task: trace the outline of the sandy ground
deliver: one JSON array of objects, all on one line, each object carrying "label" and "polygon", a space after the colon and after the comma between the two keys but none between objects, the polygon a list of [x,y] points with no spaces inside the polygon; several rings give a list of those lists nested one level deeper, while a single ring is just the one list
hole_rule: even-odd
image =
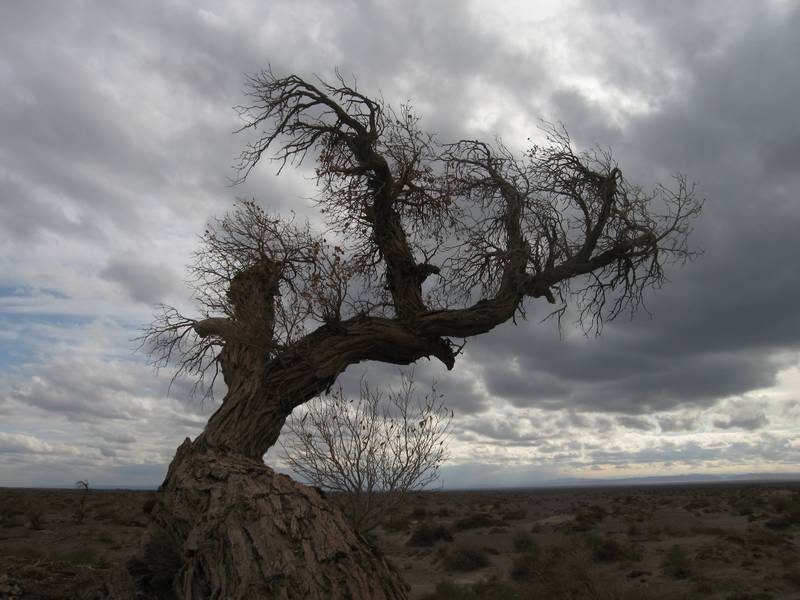
[{"label": "sandy ground", "polygon": [[[419,492],[370,536],[403,574],[410,587],[411,598],[590,598],[594,599],[707,598],[730,600],[800,599],[800,483],[766,483],[480,492]],[[132,593],[125,583],[125,562],[139,552],[148,517],[146,511],[153,492],[91,490],[83,496],[79,490],[21,490],[0,488],[0,598],[126,598]],[[82,521],[79,516],[82,497],[84,504]]]}]

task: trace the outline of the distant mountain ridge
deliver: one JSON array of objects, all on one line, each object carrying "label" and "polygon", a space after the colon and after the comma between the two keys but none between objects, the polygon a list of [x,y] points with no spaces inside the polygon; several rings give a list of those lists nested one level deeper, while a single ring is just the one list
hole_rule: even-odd
[{"label": "distant mountain ridge", "polygon": [[656,485],[660,484],[691,483],[736,482],[751,481],[789,481],[800,480],[800,472],[796,473],[753,473],[719,474],[689,474],[658,476],[635,477],[608,479],[602,478],[562,478],[549,480],[530,487],[612,486]]}]

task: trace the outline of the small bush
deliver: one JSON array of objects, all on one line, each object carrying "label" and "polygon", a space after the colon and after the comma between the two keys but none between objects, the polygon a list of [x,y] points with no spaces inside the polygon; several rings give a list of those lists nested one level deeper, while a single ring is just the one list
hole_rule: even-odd
[{"label": "small bush", "polygon": [[446,554],[444,558],[444,565],[446,569],[450,571],[467,572],[477,570],[486,567],[490,564],[485,551],[472,548],[462,547],[456,547]]},{"label": "small bush", "polygon": [[587,540],[591,555],[594,562],[612,562],[626,560],[638,560],[642,557],[634,545],[626,544],[622,543],[611,537],[590,536]]},{"label": "small bush", "polygon": [[413,509],[410,515],[412,519],[419,520],[426,518],[427,512],[425,508],[418,506]]},{"label": "small bush", "polygon": [[128,571],[134,580],[137,590],[146,598],[152,597],[166,600],[174,598],[172,583],[175,576],[183,565],[182,553],[177,544],[164,531],[157,531],[145,546],[143,556],[131,559],[128,564]]},{"label": "small bush", "polygon": [[432,546],[439,541],[444,541],[449,542],[453,540],[452,533],[444,526],[425,522],[418,525],[413,532],[407,544],[420,547]]},{"label": "small bush", "polygon": [[790,583],[796,586],[800,589],[800,567],[794,566],[786,569],[783,574],[783,578]]},{"label": "small bush", "polygon": [[536,572],[538,567],[540,567],[538,555],[533,552],[529,552],[515,556],[512,562],[510,574],[511,578],[516,581],[531,579]]},{"label": "small bush", "polygon": [[146,499],[142,506],[142,512],[147,515],[150,515],[155,507],[156,503],[156,498],[154,497]]},{"label": "small bush", "polygon": [[43,529],[44,523],[44,513],[42,508],[38,506],[34,506],[29,510],[27,515],[29,520],[30,528],[34,530],[39,530]]},{"label": "small bush", "polygon": [[574,519],[571,525],[572,531],[588,531],[601,522],[606,516],[606,512],[603,507],[596,505],[592,505],[587,507],[582,506],[578,508]]},{"label": "small bush", "polygon": [[519,520],[525,519],[527,516],[527,512],[524,508],[520,506],[507,508],[505,511],[501,512],[501,518],[506,521]]},{"label": "small bush", "polygon": [[677,579],[687,579],[691,574],[691,562],[685,550],[680,545],[673,545],[667,552],[663,561],[663,567],[666,573]]},{"label": "small bush", "polygon": [[764,525],[772,529],[786,529],[790,527],[794,524],[791,518],[785,515],[773,517],[764,522]]},{"label": "small bush", "polygon": [[407,531],[410,527],[410,521],[408,517],[393,517],[383,523],[383,526],[386,531],[393,532]]},{"label": "small bush", "polygon": [[515,551],[520,552],[526,552],[532,550],[535,546],[535,541],[532,535],[524,531],[517,531],[512,537],[512,544]]},{"label": "small bush", "polygon": [[458,520],[453,524],[453,528],[457,531],[471,529],[479,528],[498,527],[503,526],[507,523],[499,519],[493,517],[487,513],[483,512],[471,514]]}]

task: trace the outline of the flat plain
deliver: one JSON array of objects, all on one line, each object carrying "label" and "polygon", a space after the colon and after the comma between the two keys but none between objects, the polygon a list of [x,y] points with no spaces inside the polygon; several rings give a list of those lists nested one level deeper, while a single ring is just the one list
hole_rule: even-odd
[{"label": "flat plain", "polygon": [[[800,482],[738,483],[484,491],[446,491],[417,493],[369,535],[372,541],[404,575],[413,600],[588,599],[639,599],[800,600]],[[142,549],[153,492],[118,490],[46,490],[0,488],[0,598],[64,599],[71,598],[133,598],[133,590],[126,563]]]}]

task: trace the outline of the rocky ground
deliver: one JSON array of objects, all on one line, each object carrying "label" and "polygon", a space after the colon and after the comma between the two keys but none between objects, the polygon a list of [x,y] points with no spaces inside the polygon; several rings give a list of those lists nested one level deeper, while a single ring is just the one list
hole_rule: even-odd
[{"label": "rocky ground", "polygon": [[[389,516],[372,534],[373,540],[403,573],[414,599],[446,600],[539,598],[568,599],[676,599],[709,598],[724,600],[800,599],[800,483],[736,484],[482,492],[430,492],[415,494],[402,510]],[[89,490],[21,490],[0,488],[0,598],[132,598],[133,592],[126,569],[127,561],[140,551],[153,492]]]}]

